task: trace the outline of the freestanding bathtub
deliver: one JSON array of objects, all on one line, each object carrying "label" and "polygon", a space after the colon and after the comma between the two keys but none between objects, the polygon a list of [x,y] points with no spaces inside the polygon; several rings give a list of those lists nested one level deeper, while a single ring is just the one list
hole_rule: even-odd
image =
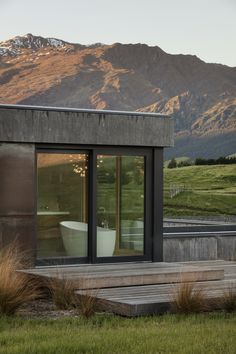
[{"label": "freestanding bathtub", "polygon": [[[81,257],[87,257],[88,253],[88,225],[89,224],[75,221],[64,221],[60,223],[60,228],[64,246],[68,256]],[[103,257],[112,256],[114,252],[116,235],[116,231],[107,228],[97,227],[97,257]]]}]

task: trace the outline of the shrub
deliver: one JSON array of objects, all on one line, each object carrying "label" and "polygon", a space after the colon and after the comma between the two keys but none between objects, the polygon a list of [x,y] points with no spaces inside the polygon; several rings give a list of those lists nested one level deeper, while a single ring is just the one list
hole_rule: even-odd
[{"label": "shrub", "polygon": [[191,162],[192,161],[187,160],[185,161],[180,161],[177,165],[178,168],[184,167],[188,167],[192,165]]},{"label": "shrub", "polygon": [[171,309],[174,313],[181,313],[185,314],[194,313],[198,313],[206,310],[207,308],[206,303],[206,299],[202,288],[198,287],[198,288],[195,287],[195,283],[194,282],[188,283],[190,282],[182,282],[178,284],[177,284],[174,289],[171,298],[172,298]]},{"label": "shrub", "polygon": [[216,159],[212,159],[196,158],[195,161],[195,165],[209,165],[226,164],[235,164],[236,162],[236,158],[234,157],[224,157],[222,156]]},{"label": "shrub", "polygon": [[170,168],[176,168],[177,167],[177,163],[175,159],[173,158],[172,158],[167,167]]},{"label": "shrub", "polygon": [[19,271],[21,269],[26,265],[25,261],[26,255],[19,251],[15,242],[13,244],[3,249],[0,254],[0,315],[13,315],[22,305],[35,299],[41,297],[41,292],[40,287],[38,281]]}]

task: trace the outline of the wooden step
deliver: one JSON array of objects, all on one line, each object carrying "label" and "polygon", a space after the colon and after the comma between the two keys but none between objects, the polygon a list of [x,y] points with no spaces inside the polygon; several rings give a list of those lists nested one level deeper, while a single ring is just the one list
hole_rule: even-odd
[{"label": "wooden step", "polygon": [[27,273],[38,277],[57,278],[67,278],[73,280],[75,289],[85,289],[121,287],[143,285],[177,283],[183,281],[201,281],[218,280],[224,278],[224,272],[223,268],[217,267],[212,268],[204,266],[191,265],[178,263],[147,263],[133,263],[93,265],[89,265],[66,267],[43,267],[27,270]]},{"label": "wooden step", "polygon": [[[131,317],[136,316],[158,314],[165,312],[169,309],[173,300],[173,293],[177,284],[159,284],[157,285],[151,285],[128,287],[111,288],[96,290],[82,290],[76,291],[77,294],[82,295],[93,296],[97,298],[98,304],[98,309],[111,312],[121,315]],[[208,300],[217,299],[233,284],[236,290],[236,281],[234,282],[227,280],[221,280],[219,281],[209,281],[199,282],[195,284],[196,288],[201,287],[203,290],[205,295]]]},{"label": "wooden step", "polygon": [[191,281],[197,282],[196,286],[202,286],[208,297],[209,298],[217,298],[221,296],[223,291],[233,284],[236,284],[236,262],[230,261],[201,261],[197,262],[167,263],[131,262],[133,263],[87,265],[38,267],[22,271],[32,276],[42,278],[68,278],[74,281],[76,291],[77,294],[97,297],[100,308],[104,310],[127,316],[135,316],[162,313],[168,309],[172,300],[171,294],[173,294],[174,287],[181,281]]},{"label": "wooden step", "polygon": [[173,269],[163,270],[141,271],[143,272],[132,270],[134,271],[127,271],[126,273],[120,272],[115,272],[111,274],[111,272],[92,275],[85,275],[78,277],[71,277],[71,279],[75,280],[75,289],[77,285],[81,289],[93,289],[134,286],[141,285],[156,284],[177,283],[183,281],[183,280],[188,282],[195,281],[204,281],[220,279],[224,279],[224,272],[222,269],[218,270],[201,269],[192,267],[194,268],[182,269],[181,271]]}]

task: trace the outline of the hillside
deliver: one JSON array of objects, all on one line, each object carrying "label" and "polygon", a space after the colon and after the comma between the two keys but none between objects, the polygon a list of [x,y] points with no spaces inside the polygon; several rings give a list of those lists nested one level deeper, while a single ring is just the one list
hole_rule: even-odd
[{"label": "hillside", "polygon": [[[230,165],[196,166],[183,167],[175,169],[164,168],[164,215],[170,217],[177,216],[186,217],[191,216],[198,217],[221,216],[222,220],[227,221],[235,218],[236,212],[236,164]],[[180,192],[171,198],[171,189],[180,187]]]},{"label": "hillside", "polygon": [[104,109],[132,110],[157,112],[170,114],[175,118],[176,148],[168,151],[167,156],[181,156],[186,155],[191,157],[202,156],[203,157],[234,154],[236,150],[236,68],[232,68],[218,64],[207,64],[195,56],[189,55],[171,55],[166,53],[158,47],[149,47],[144,44],[120,44],[106,45],[99,43],[88,46],[73,44],[53,38],[45,38],[28,34],[21,37],[16,37],[4,42],[0,42],[0,103],[10,103]]}]

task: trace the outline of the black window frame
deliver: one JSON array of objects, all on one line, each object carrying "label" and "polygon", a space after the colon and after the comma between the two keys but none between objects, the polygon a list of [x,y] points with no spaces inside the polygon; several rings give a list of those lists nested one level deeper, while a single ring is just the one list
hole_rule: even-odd
[{"label": "black window frame", "polygon": [[[163,248],[162,239],[162,213],[160,209],[162,206],[162,176],[163,148],[136,147],[118,146],[77,145],[36,144],[35,153],[36,176],[35,186],[36,184],[35,203],[35,221],[37,216],[37,155],[40,153],[85,153],[89,155],[88,192],[88,257],[56,257],[38,258],[35,249],[35,262],[37,266],[48,265],[90,264],[109,263],[149,261],[162,261]],[[144,222],[144,255],[124,256],[100,257],[96,257],[96,212],[97,156],[98,154],[118,156],[144,156],[145,160],[145,169]],[[35,223],[35,246],[37,238],[37,223]]]}]

